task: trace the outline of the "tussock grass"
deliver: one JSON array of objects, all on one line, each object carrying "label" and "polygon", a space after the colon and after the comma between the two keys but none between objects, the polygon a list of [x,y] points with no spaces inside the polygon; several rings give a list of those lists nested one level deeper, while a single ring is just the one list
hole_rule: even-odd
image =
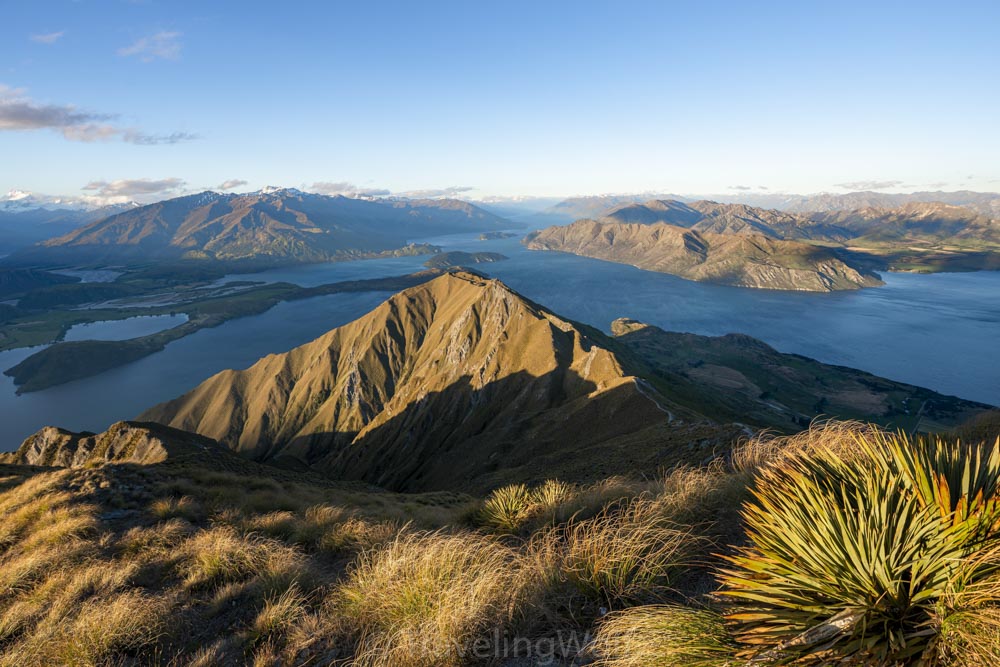
[{"label": "tussock grass", "polygon": [[128,529],[122,536],[117,544],[118,550],[127,555],[153,557],[170,552],[192,534],[195,529],[192,525],[181,519],[171,519],[153,526],[145,527],[138,526]]},{"label": "tussock grass", "polygon": [[165,601],[134,590],[108,598],[92,600],[84,604],[71,625],[58,635],[55,641],[43,647],[43,654],[52,655],[67,664],[97,665],[106,662],[110,656],[142,648],[154,642],[159,636],[166,619],[166,608]]},{"label": "tussock grass", "polygon": [[157,640],[165,623],[168,604],[164,598],[154,597],[133,589],[94,597],[73,606],[72,613],[65,615],[54,615],[38,625],[31,635],[0,656],[0,665],[100,665],[112,663],[123,654],[147,647]]},{"label": "tussock grass", "polygon": [[[987,446],[898,447],[900,440],[860,423],[818,423],[802,435],[779,438],[764,436],[742,443],[731,457],[642,479],[618,477],[583,486],[552,479],[537,486],[508,486],[479,501],[455,494],[389,494],[238,462],[228,469],[206,470],[194,464],[149,466],[111,465],[72,471],[0,468],[0,665],[241,664],[470,665],[462,650],[501,637],[551,638],[561,631],[597,632],[589,656],[605,667],[744,664],[751,655],[809,665],[827,660],[877,665],[881,655],[871,650],[894,631],[882,608],[864,621],[868,653],[859,658],[846,643],[828,637],[821,657],[804,645],[775,657],[767,653],[844,608],[845,590],[869,573],[885,570],[887,583],[907,581],[920,590],[918,632],[902,635],[927,667],[1000,665],[1000,546],[992,547],[1000,516],[994,458]],[[814,544],[843,518],[865,564],[830,543]],[[806,609],[761,599],[810,576],[816,585],[786,599],[807,599]],[[933,560],[918,552],[941,532],[964,545]],[[891,542],[922,525],[914,547],[897,559]],[[897,566],[923,559],[921,576],[899,575]],[[822,562],[828,574],[795,570]],[[853,485],[862,491],[852,496],[834,491]],[[724,595],[740,589],[758,597]]]},{"label": "tussock grass", "polygon": [[476,517],[478,525],[488,530],[502,534],[512,534],[530,532],[545,526],[564,523],[573,518],[592,518],[611,505],[649,493],[656,489],[656,482],[644,481],[614,477],[589,485],[580,486],[556,480],[548,480],[536,487],[530,488],[525,485],[511,485],[494,490],[483,502]]},{"label": "tussock grass", "polygon": [[307,599],[302,593],[297,584],[293,584],[281,593],[268,596],[263,607],[254,620],[253,631],[259,637],[266,638],[287,630],[299,621],[307,612]]},{"label": "tussock grass", "polygon": [[161,520],[165,520],[173,518],[182,518],[190,522],[196,522],[200,520],[204,517],[204,510],[198,502],[193,498],[189,496],[182,496],[178,498],[163,498],[155,500],[150,506],[150,512],[156,517]]},{"label": "tussock grass", "polygon": [[694,563],[702,545],[698,537],[665,519],[656,502],[648,499],[638,499],[618,507],[609,508],[596,517],[580,521],[571,521],[565,526],[538,533],[531,548],[549,562],[548,571],[555,569],[560,577],[594,602],[612,608],[619,608],[631,603],[659,601],[668,598],[676,579]]},{"label": "tussock grass", "polygon": [[272,512],[258,516],[253,516],[239,524],[248,532],[257,533],[299,545],[307,551],[329,555],[346,555],[375,547],[393,539],[402,527],[398,522],[373,520],[358,516],[356,512],[332,505],[317,505],[307,508],[301,515],[287,511]]},{"label": "tussock grass", "polygon": [[722,616],[712,611],[675,605],[671,606],[640,606],[611,614],[601,622],[590,649],[596,659],[594,664],[600,667],[724,667],[736,665],[735,656],[738,647],[727,628]]},{"label": "tussock grass", "polygon": [[495,628],[509,628],[519,608],[532,592],[532,577],[525,571],[514,550],[492,538],[470,533],[457,534],[412,532],[403,534],[381,548],[362,554],[331,601],[334,612],[341,615],[358,641],[355,665],[404,667],[461,665],[461,648],[470,649],[473,642]]},{"label": "tussock grass", "polygon": [[271,589],[286,587],[310,576],[305,560],[298,551],[274,541],[254,536],[242,536],[232,527],[217,527],[197,533],[180,547],[184,557],[181,565],[185,584],[189,589],[203,589],[216,587],[222,584],[240,582],[257,577]]},{"label": "tussock grass", "polygon": [[873,439],[884,433],[877,425],[856,421],[816,420],[805,430],[794,435],[778,436],[768,432],[764,432],[734,445],[730,458],[732,467],[738,472],[755,473],[763,469],[806,457],[820,451],[831,452],[847,460],[858,450],[858,439]]},{"label": "tussock grass", "polygon": [[[1000,545],[976,553],[950,584],[949,589],[938,609],[942,616],[939,620],[940,630],[939,657],[942,663],[964,667],[983,665],[1000,664]],[[990,567],[994,573],[976,580],[969,580],[969,574],[974,574]]]}]

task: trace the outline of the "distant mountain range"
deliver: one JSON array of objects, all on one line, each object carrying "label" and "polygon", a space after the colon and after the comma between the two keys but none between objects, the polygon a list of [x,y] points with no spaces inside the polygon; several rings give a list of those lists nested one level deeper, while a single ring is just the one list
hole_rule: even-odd
[{"label": "distant mountain range", "polygon": [[550,219],[550,224],[559,220],[570,222],[578,219],[602,217],[613,209],[630,204],[642,203],[652,200],[671,200],[688,203],[695,201],[712,201],[722,203],[739,204],[794,213],[845,211],[869,208],[894,208],[911,203],[929,203],[936,202],[965,207],[989,217],[1000,217],[1000,193],[991,193],[968,191],[928,191],[900,194],[861,191],[845,193],[822,193],[807,195],[776,193],[736,193],[689,196],[647,193],[572,197],[544,209],[538,214],[539,220]]},{"label": "distant mountain range", "polygon": [[246,370],[220,372],[183,396],[148,410],[139,419],[205,435],[248,457],[293,468],[317,470],[335,478],[362,480],[395,490],[485,490],[510,481],[536,482],[547,477],[581,481],[623,472],[700,461],[744,431],[730,419],[786,430],[798,430],[820,413],[915,427],[921,418],[951,425],[987,407],[777,351],[745,335],[714,338],[669,333],[628,320],[614,323],[615,338],[565,319],[526,299],[498,281],[457,271],[397,294],[369,314],[289,352],[266,357]]},{"label": "distant mountain range", "polygon": [[725,204],[709,201],[684,202],[677,200],[653,200],[620,206],[607,211],[600,219],[614,222],[647,224],[666,223],[698,231],[725,234],[761,234],[771,238],[791,240],[818,240],[839,242],[857,239],[907,240],[932,239],[937,241],[966,239],[989,243],[1000,243],[1000,219],[987,216],[969,208],[935,202],[906,204],[892,208],[867,207],[859,209],[798,213],[754,207],[743,204]]},{"label": "distant mountain range", "polygon": [[841,194],[820,194],[804,196],[791,196],[786,198],[786,204],[774,206],[790,212],[805,213],[809,212],[842,211],[870,208],[894,208],[913,203],[941,203],[964,207],[986,216],[1000,217],[1000,193],[989,193],[969,191],[922,191],[910,193],[899,194],[872,192],[856,192]]},{"label": "distant mountain range", "polygon": [[12,191],[0,200],[0,252],[7,252],[67,233],[86,224],[138,207],[134,202],[104,206],[92,206],[80,201],[41,197],[23,191]]},{"label": "distant mountain range", "polygon": [[885,208],[871,207],[847,211],[814,212],[807,216],[810,222],[831,231],[829,237],[836,237],[835,229],[844,230],[844,239],[855,243],[911,241],[986,244],[1000,244],[1000,214],[993,216],[983,214],[972,208],[941,203],[907,203],[895,208]]},{"label": "distant mountain range", "polygon": [[224,194],[208,192],[166,200],[105,217],[17,254],[15,261],[39,262],[67,260],[112,261],[163,259],[213,259],[230,261],[249,260],[281,262],[304,262],[367,256],[399,250],[417,238],[466,231],[493,231],[509,224],[505,219],[465,202],[448,199],[408,200],[378,200],[311,194],[292,189],[277,189],[245,194]]},{"label": "distant mountain range", "polygon": [[938,203],[910,203],[894,209],[875,208],[802,214],[708,201],[653,200],[616,206],[597,219],[582,219],[565,226],[553,226],[529,235],[524,241],[530,249],[560,251],[623,263],[690,279],[747,287],[817,291],[852,289],[880,284],[872,269],[897,269],[902,262],[893,260],[893,252],[917,253],[904,259],[920,269],[921,262],[946,270],[950,261],[957,269],[992,268],[1000,249],[1000,221],[967,208]]}]

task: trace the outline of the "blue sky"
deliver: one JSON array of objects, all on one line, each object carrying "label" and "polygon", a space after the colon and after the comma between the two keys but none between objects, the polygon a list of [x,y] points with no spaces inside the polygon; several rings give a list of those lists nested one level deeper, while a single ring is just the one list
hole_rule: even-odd
[{"label": "blue sky", "polygon": [[793,192],[846,191],[853,185],[871,185],[895,191],[923,189],[1000,189],[1000,2],[402,2],[187,2],[176,0],[7,0],[0,25],[0,190],[18,188],[51,194],[154,197],[244,180],[235,191],[270,185],[403,192],[452,189],[473,197],[496,195],[560,195],[642,191],[716,193],[747,187]]}]

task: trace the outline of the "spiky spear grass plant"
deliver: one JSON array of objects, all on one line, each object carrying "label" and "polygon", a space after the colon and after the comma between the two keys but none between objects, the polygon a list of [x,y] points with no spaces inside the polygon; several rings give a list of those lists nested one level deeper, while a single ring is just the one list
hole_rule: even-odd
[{"label": "spiky spear grass plant", "polygon": [[499,488],[493,491],[485,501],[480,512],[480,519],[482,524],[494,530],[501,532],[514,532],[519,529],[528,516],[534,502],[532,495],[528,488],[522,484],[517,484]]},{"label": "spiky spear grass plant", "polygon": [[738,625],[738,639],[761,650],[748,652],[775,662],[800,660],[802,664],[828,664],[834,657],[874,665],[901,662],[936,664],[943,622],[956,610],[947,608],[948,593],[956,586],[973,586],[1000,570],[999,561],[975,557],[996,545],[1000,537],[1000,445],[970,445],[933,440],[912,441],[904,436],[870,432],[858,435],[850,454],[819,448],[806,455],[790,456],[760,470],[753,501],[745,508],[744,517],[750,545],[728,559],[731,565],[721,573],[724,595],[743,608],[729,616]]}]

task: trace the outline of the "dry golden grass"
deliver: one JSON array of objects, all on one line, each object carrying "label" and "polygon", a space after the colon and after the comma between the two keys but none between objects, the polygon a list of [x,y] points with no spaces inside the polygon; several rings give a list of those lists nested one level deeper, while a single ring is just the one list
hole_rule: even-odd
[{"label": "dry golden grass", "polygon": [[973,583],[956,580],[952,582],[952,588],[941,606],[940,631],[941,639],[939,647],[943,663],[957,667],[967,667],[1000,664],[1000,545],[982,552],[973,558],[972,567],[986,565],[997,569],[994,575]]},{"label": "dry golden grass", "polygon": [[594,517],[610,505],[649,493],[657,488],[656,482],[626,479],[621,477],[613,477],[590,485],[576,485],[556,480],[548,480],[534,488],[519,484],[499,488],[490,493],[482,503],[475,518],[477,525],[500,534],[524,533],[536,530],[544,526],[562,524],[573,518],[582,519]]},{"label": "dry golden grass", "polygon": [[730,458],[732,467],[738,472],[753,473],[762,468],[773,465],[780,465],[782,461],[799,456],[807,456],[818,449],[826,450],[836,454],[842,458],[849,458],[852,452],[857,450],[858,438],[872,439],[883,431],[876,425],[855,421],[817,420],[812,423],[809,428],[797,434],[785,436],[777,436],[771,433],[765,432],[740,442],[734,447]]},{"label": "dry golden grass", "polygon": [[679,606],[641,606],[614,613],[601,622],[590,649],[596,659],[597,667],[718,667],[735,666],[736,645],[726,628],[722,617],[711,611]]},{"label": "dry golden grass", "polygon": [[169,604],[167,598],[151,596],[134,589],[92,595],[84,600],[74,599],[71,605],[64,604],[48,613],[24,639],[14,644],[0,656],[0,665],[96,665],[107,664],[124,653],[149,647],[157,641],[165,622]]},{"label": "dry golden grass", "polygon": [[461,651],[494,628],[508,628],[513,622],[518,610],[531,594],[534,581],[530,572],[525,570],[514,550],[494,539],[472,533],[455,534],[416,532],[403,534],[381,548],[362,554],[331,601],[334,612],[342,616],[358,641],[356,665],[377,667],[443,667],[462,664]]},{"label": "dry golden grass", "polygon": [[[593,656],[604,667],[726,665],[732,642],[710,610],[683,606],[690,598],[715,590],[713,560],[744,540],[739,510],[761,470],[823,448],[850,454],[864,425],[822,423],[793,438],[759,438],[740,446],[730,461],[674,470],[650,479],[613,478],[584,486],[551,480],[535,487],[510,488],[478,503],[456,494],[401,495],[311,481],[291,473],[160,466],[107,466],[77,471],[0,471],[0,666],[34,664],[296,665],[341,663],[382,667],[469,664],[460,651],[479,639],[491,640],[496,628],[505,636],[550,637],[559,630],[597,631]],[[1000,664],[1000,583],[991,578],[974,586],[957,586],[939,615],[941,667]],[[483,509],[505,492],[500,521],[488,520]]]},{"label": "dry golden grass", "polygon": [[181,518],[192,522],[201,520],[204,516],[204,510],[196,500],[189,496],[182,496],[178,498],[163,498],[155,500],[150,506],[150,513],[154,516],[161,520],[173,518]]},{"label": "dry golden grass", "polygon": [[658,601],[668,598],[675,580],[696,562],[698,554],[704,547],[699,538],[686,529],[679,528],[666,519],[654,500],[641,498],[605,510],[595,518],[569,522],[563,527],[550,529],[536,534],[530,547],[540,558],[548,572],[557,571],[559,576],[592,601],[611,608],[619,608],[631,603]]},{"label": "dry golden grass", "polygon": [[305,558],[298,550],[275,541],[251,535],[247,536],[241,535],[233,528],[220,526],[199,532],[180,546],[179,550],[183,555],[181,567],[185,585],[190,589],[210,589],[224,584],[242,582],[255,579],[269,591],[287,588],[295,584],[309,580],[312,576]]},{"label": "dry golden grass", "polygon": [[285,632],[302,618],[307,612],[307,599],[300,590],[297,584],[293,584],[281,593],[268,596],[263,607],[254,620],[253,631],[259,638],[267,638],[276,634]]}]

